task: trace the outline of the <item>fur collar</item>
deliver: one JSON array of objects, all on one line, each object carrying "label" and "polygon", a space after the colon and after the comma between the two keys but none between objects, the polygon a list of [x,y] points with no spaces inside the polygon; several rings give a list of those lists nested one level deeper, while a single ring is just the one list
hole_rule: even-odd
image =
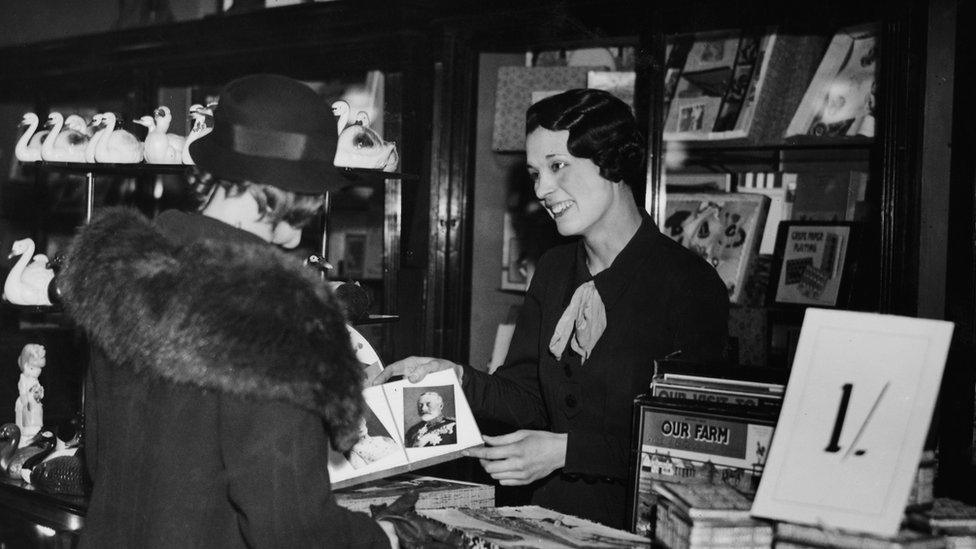
[{"label": "fur collar", "polygon": [[294,258],[269,245],[206,240],[179,247],[135,211],[115,208],[104,210],[74,239],[58,281],[67,310],[115,365],[174,383],[191,385],[228,394],[288,402],[323,416],[330,428],[334,444],[342,450],[355,441],[363,408],[362,378],[337,301],[324,284]]}]

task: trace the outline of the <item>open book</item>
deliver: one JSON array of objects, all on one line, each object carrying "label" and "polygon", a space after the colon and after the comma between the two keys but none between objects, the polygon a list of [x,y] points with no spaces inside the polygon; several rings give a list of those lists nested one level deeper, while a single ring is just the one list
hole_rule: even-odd
[{"label": "open book", "polygon": [[417,384],[404,379],[364,389],[363,395],[367,405],[361,430],[361,439],[347,452],[330,451],[329,472],[333,489],[351,486],[371,480],[418,469],[457,458],[462,450],[483,445],[482,437],[453,369],[430,374]]}]

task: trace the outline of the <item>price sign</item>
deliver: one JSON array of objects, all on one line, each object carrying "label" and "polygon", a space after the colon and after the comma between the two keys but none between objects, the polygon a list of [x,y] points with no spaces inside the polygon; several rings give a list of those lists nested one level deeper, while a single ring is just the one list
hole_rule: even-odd
[{"label": "price sign", "polygon": [[897,532],[916,472],[936,401],[953,328],[950,322],[833,310],[807,309],[793,366],[766,466],[751,514],[772,519],[819,525],[886,536]]}]

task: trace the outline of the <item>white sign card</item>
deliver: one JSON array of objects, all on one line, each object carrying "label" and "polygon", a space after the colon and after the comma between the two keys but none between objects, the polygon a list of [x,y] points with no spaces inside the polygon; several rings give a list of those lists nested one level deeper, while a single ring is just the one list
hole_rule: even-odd
[{"label": "white sign card", "polygon": [[809,308],[806,312],[792,369],[766,465],[752,509],[753,516],[886,536],[897,534],[925,442],[942,377],[953,328],[950,322],[867,313]]}]

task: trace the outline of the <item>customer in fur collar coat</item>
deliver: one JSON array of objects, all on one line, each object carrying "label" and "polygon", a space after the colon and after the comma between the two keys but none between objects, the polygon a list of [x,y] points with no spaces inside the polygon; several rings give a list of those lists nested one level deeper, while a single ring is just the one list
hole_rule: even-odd
[{"label": "customer in fur collar coat", "polygon": [[337,301],[324,284],[294,258],[275,248],[297,246],[301,228],[321,206],[324,190],[339,188],[341,180],[332,165],[336,137],[332,114],[309,87],[283,76],[257,75],[231,82],[222,91],[212,134],[190,146],[200,172],[199,185],[206,198],[200,213],[163,212],[152,222],[129,210],[103,210],[74,240],[55,282],[66,310],[87,333],[95,349],[86,392],[86,455],[94,484],[81,542],[88,547],[387,547],[398,544],[391,524],[339,508],[331,492],[327,464],[330,445],[343,452],[355,442],[363,409],[362,378]]}]

